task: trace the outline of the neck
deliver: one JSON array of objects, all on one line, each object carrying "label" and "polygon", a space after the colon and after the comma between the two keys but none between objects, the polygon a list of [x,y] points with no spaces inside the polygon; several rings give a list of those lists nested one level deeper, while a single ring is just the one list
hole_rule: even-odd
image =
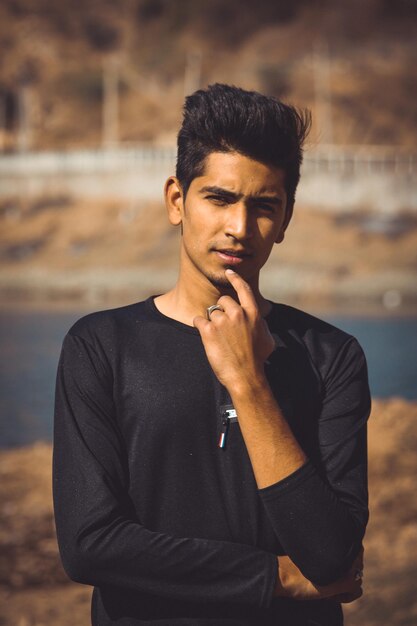
[{"label": "neck", "polygon": [[[185,269],[180,267],[178,279],[174,288],[165,294],[155,298],[155,304],[160,311],[165,315],[188,325],[192,326],[194,317],[198,315],[205,316],[207,308],[216,303],[219,298],[223,295],[228,295],[237,300],[237,296],[233,288],[220,287],[215,285],[198,271],[195,267]],[[270,303],[260,294],[258,281],[258,277],[254,280],[250,281],[250,285],[255,297],[262,315],[264,316],[270,311]]]}]

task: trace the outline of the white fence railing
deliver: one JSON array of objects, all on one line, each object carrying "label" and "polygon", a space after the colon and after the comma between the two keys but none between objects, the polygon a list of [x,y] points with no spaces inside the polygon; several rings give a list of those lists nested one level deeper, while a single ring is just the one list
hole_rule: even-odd
[{"label": "white fence railing", "polygon": [[[37,173],[47,175],[76,172],[95,173],[123,170],[127,167],[147,166],[162,167],[175,163],[176,151],[175,146],[137,146],[127,147],[123,146],[111,149],[91,149],[55,152],[51,151],[8,154],[0,155],[0,175],[12,175],[21,176]],[[354,171],[388,171],[413,173],[417,166],[417,152],[408,151],[400,147],[368,146],[334,146],[330,145],[307,149],[304,155],[304,170],[345,172]]]},{"label": "white fence railing", "polygon": [[[122,146],[109,149],[79,150],[64,152],[43,152],[0,155],[0,198],[19,195],[27,197],[43,195],[66,194],[76,197],[117,198],[156,200],[161,198],[164,180],[175,171],[176,150],[174,146],[143,146]],[[321,146],[305,150],[301,181],[296,199],[304,205],[331,210],[347,210],[368,209],[387,212],[410,211],[417,212],[417,188],[416,179],[417,153],[400,148],[377,146]]]},{"label": "white fence railing", "polygon": [[34,173],[48,175],[71,173],[102,173],[123,170],[127,167],[148,166],[156,167],[174,163],[176,154],[175,147],[122,147],[111,149],[95,149],[54,152],[50,151],[3,155],[0,156],[0,176],[5,174],[18,176],[29,175]]},{"label": "white fence railing", "polygon": [[304,162],[304,170],[348,173],[376,172],[412,173],[416,171],[417,165],[417,152],[400,147],[388,146],[348,146],[325,145],[305,151]]}]

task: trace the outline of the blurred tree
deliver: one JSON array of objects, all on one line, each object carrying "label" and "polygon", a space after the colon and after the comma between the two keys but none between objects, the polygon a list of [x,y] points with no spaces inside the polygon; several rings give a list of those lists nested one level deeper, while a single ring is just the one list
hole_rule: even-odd
[{"label": "blurred tree", "polygon": [[89,44],[95,49],[102,52],[107,52],[112,51],[119,47],[121,39],[121,35],[120,31],[116,26],[100,16],[95,16],[93,17],[88,17],[85,23],[85,31]]}]

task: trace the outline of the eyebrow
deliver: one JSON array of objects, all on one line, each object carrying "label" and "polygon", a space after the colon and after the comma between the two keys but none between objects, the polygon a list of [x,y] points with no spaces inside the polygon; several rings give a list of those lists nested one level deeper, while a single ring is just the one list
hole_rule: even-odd
[{"label": "eyebrow", "polygon": [[[244,194],[240,193],[236,193],[220,187],[216,186],[205,186],[200,189],[200,194],[210,193],[234,200],[235,202],[243,198]],[[270,203],[282,204],[283,200],[280,196],[272,195],[255,195],[253,196],[248,196],[247,200],[252,201]]]}]

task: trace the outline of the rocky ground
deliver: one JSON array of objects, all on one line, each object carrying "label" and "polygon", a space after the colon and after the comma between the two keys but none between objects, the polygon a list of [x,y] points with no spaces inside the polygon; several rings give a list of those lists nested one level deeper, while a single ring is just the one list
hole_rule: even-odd
[{"label": "rocky ground", "polygon": [[[409,403],[399,398],[386,401],[374,401],[369,438],[371,517],[365,545],[366,555],[365,591],[364,598],[346,608],[346,626],[379,626],[384,623],[393,626],[410,626],[417,622],[416,575],[415,547],[417,540],[417,505],[414,485],[417,466],[415,451],[417,444],[417,403]],[[2,452],[0,456],[0,498],[1,502],[0,533],[0,626],[83,626],[89,623],[90,588],[68,582],[59,562],[54,532],[51,496],[51,447],[43,442],[30,447]]]}]

